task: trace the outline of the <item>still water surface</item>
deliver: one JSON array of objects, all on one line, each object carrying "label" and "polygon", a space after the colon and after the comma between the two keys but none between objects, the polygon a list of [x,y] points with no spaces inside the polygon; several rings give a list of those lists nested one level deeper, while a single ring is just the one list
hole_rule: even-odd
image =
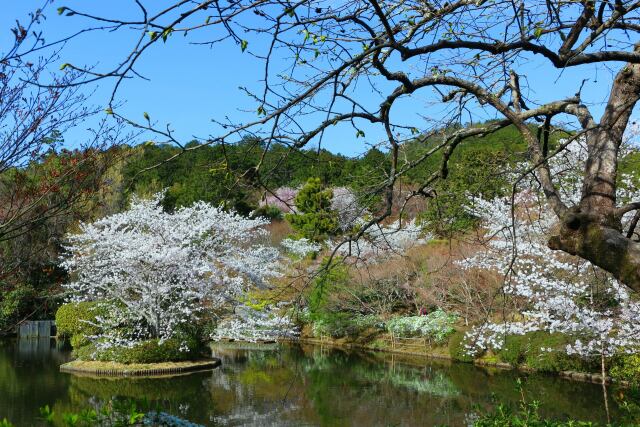
[{"label": "still water surface", "polygon": [[[5,417],[17,426],[38,426],[38,408],[47,404],[59,413],[100,406],[111,399],[134,399],[157,405],[166,412],[200,425],[213,426],[267,425],[308,426],[430,426],[439,425],[460,426],[469,425],[477,416],[477,407],[489,407],[496,401],[517,403],[521,395],[515,380],[522,378],[522,391],[528,399],[540,401],[544,414],[560,418],[570,417],[600,422],[606,421],[601,386],[574,382],[548,376],[484,369],[465,364],[451,364],[421,359],[369,353],[352,353],[315,346],[282,345],[264,346],[218,345],[213,347],[213,354],[223,359],[222,367],[212,371],[160,379],[114,379],[82,377],[60,373],[58,367],[70,358],[69,351],[59,348],[54,340],[0,341],[0,420]],[[622,417],[618,401],[623,391],[609,390],[611,416]]]}]

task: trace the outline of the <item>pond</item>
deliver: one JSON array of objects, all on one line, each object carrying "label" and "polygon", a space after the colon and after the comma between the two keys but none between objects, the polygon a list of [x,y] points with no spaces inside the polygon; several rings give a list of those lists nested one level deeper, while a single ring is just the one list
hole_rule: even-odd
[{"label": "pond", "polygon": [[[37,419],[40,407],[48,404],[58,413],[99,406],[112,399],[132,399],[159,407],[165,412],[197,424],[209,426],[271,425],[296,426],[389,425],[393,426],[468,425],[477,417],[478,407],[490,408],[496,400],[517,404],[523,392],[529,400],[538,400],[545,415],[561,418],[568,417],[601,422],[606,420],[601,386],[570,381],[550,376],[480,368],[465,364],[455,364],[383,354],[347,352],[318,346],[221,344],[213,346],[213,352],[224,361],[217,370],[167,378],[145,379],[116,379],[81,377],[59,373],[58,366],[70,359],[70,353],[51,340],[0,340],[0,420],[5,417],[17,426],[41,425]],[[609,406],[613,419],[623,416],[619,401],[625,391],[609,389]],[[518,377],[523,381],[519,391]]]}]

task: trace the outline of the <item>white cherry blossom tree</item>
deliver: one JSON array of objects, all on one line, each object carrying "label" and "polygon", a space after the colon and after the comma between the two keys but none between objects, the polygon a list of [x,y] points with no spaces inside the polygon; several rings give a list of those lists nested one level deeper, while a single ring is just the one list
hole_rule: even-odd
[{"label": "white cherry blossom tree", "polygon": [[174,337],[181,326],[197,319],[205,308],[214,308],[234,299],[249,287],[263,285],[269,278],[279,275],[278,250],[258,243],[266,236],[265,219],[249,219],[202,202],[178,209],[173,213],[164,212],[160,204],[163,194],[159,193],[149,200],[134,198],[128,211],[106,217],[91,224],[81,224],[79,233],[68,235],[67,254],[62,263],[74,281],[64,285],[72,301],[101,301],[108,313],[98,319],[100,335],[92,337],[98,346],[132,346],[142,340],[154,338],[162,341]]},{"label": "white cherry blossom tree", "polygon": [[[553,211],[544,203],[543,195],[527,191],[518,193],[513,199],[507,197],[491,200],[473,199],[469,211],[481,219],[488,239],[486,249],[475,256],[459,263],[464,267],[491,270],[504,275],[505,281],[502,291],[515,302],[520,310],[517,316],[509,316],[501,322],[487,322],[468,333],[469,343],[468,348],[471,353],[489,348],[496,350],[502,348],[506,335],[521,335],[534,331],[559,332],[571,337],[571,342],[564,348],[545,350],[560,351],[585,357],[600,356],[604,364],[604,358],[619,353],[631,353],[640,351],[640,325],[637,321],[640,316],[640,305],[620,282],[588,261],[549,249],[546,236],[554,225]],[[578,140],[569,144],[562,155],[552,159],[549,165],[551,171],[563,185],[559,188],[567,200],[579,200],[581,182],[576,177],[587,158],[584,141]],[[636,199],[640,195],[632,175],[621,176],[618,194],[619,199]],[[625,215],[623,222],[625,228],[634,229],[629,225],[633,220],[632,215]],[[638,149],[629,145],[628,153]]]}]

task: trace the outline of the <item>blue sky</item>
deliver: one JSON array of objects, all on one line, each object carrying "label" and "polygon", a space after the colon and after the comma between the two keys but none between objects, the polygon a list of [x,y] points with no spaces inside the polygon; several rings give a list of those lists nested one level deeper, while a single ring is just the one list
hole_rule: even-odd
[{"label": "blue sky", "polygon": [[[149,81],[138,79],[127,81],[120,90],[118,99],[125,102],[122,112],[140,120],[146,110],[158,124],[170,123],[180,141],[189,141],[193,136],[206,137],[221,131],[210,120],[223,120],[228,116],[232,121],[255,119],[256,104],[239,90],[239,86],[258,88],[263,65],[231,42],[219,44],[213,50],[207,47],[190,45],[187,41],[196,39],[174,36],[165,45],[157,44],[148,51],[138,69]],[[547,101],[573,95],[583,78],[590,78],[582,94],[598,116],[602,110],[602,103],[606,98],[612,73],[603,67],[597,69],[591,66],[562,72],[546,66],[535,68],[531,65],[524,65],[528,73],[527,83],[536,90],[531,96],[540,101]],[[97,32],[70,41],[63,49],[59,62],[107,67],[117,62],[132,45],[131,33],[127,34]],[[59,16],[54,8],[66,6],[109,16],[133,16],[137,11],[133,0],[112,0],[108,1],[88,0],[55,0],[42,27],[49,41],[65,36],[86,25],[87,21],[74,17]],[[366,128],[366,138],[356,138],[352,127],[333,127],[325,137],[322,147],[349,155],[360,154],[383,137],[379,130]],[[0,18],[0,52],[12,39],[9,29],[17,18],[25,21],[27,12],[42,5],[42,0],[2,0],[3,12]],[[426,98],[419,94],[413,99],[403,101],[394,108],[394,114],[406,117],[419,128],[425,128],[424,115],[437,116],[438,112],[428,107]],[[107,103],[114,82],[102,81],[91,98],[93,104],[103,106]],[[84,128],[93,124],[88,123],[66,134],[65,140],[72,142],[83,139]],[[375,100],[370,90],[362,90],[362,100]],[[617,70],[621,64],[611,64],[613,70]]]}]

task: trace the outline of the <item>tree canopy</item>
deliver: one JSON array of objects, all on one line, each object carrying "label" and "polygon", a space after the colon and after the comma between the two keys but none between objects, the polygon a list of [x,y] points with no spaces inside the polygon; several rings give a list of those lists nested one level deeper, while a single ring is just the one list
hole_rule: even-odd
[{"label": "tree canopy", "polygon": [[[626,214],[639,211],[640,202],[622,205],[616,201],[618,163],[625,131],[640,94],[640,51],[634,42],[640,29],[637,1],[504,1],[464,0],[449,2],[350,0],[336,4],[312,0],[293,3],[278,1],[209,2],[177,1],[160,7],[148,1],[136,1],[137,10],[127,17],[101,16],[91,11],[61,6],[57,12],[86,23],[86,30],[102,31],[105,43],[113,32],[127,32],[134,46],[114,68],[95,69],[78,64],[64,64],[66,69],[83,73],[84,83],[113,79],[113,91],[107,113],[157,135],[158,139],[181,146],[179,154],[197,149],[175,139],[173,132],[159,124],[127,118],[117,104],[123,80],[138,77],[136,69],[152,46],[162,45],[180,34],[213,49],[221,43],[232,43],[261,63],[263,90],[248,93],[256,102],[256,115],[235,123],[219,122],[223,130],[207,143],[223,146],[247,132],[260,137],[264,149],[276,143],[294,149],[320,142],[331,126],[352,126],[355,139],[364,136],[366,128],[378,128],[384,137],[380,144],[391,153],[383,178],[370,186],[373,193],[381,195],[386,206],[360,232],[392,214],[394,204],[404,206],[407,200],[418,196],[435,197],[434,186],[449,175],[449,163],[456,161],[452,155],[470,137],[488,134],[513,124],[526,144],[530,168],[519,178],[533,172],[560,224],[549,240],[550,247],[585,258],[608,271],[634,289],[640,289],[640,244],[631,238],[638,220],[622,221]],[[552,148],[549,139],[559,125],[575,127],[573,138],[586,137],[589,154],[583,173],[582,196],[577,204],[563,198],[546,162],[565,148],[564,144]],[[586,73],[610,71],[609,94],[599,119],[596,110],[583,101],[594,87],[579,79],[567,84],[570,95],[543,92],[544,79],[533,79],[535,73],[576,69]],[[440,152],[440,167],[400,200],[392,196],[399,179]],[[417,138],[423,142],[438,140],[417,159],[402,160],[402,142]],[[410,99],[427,118],[419,130],[404,114],[396,114],[399,104]],[[260,158],[239,176],[249,177],[266,186],[261,178],[272,173]],[[462,122],[489,115],[497,119],[481,126],[459,127]]]}]

